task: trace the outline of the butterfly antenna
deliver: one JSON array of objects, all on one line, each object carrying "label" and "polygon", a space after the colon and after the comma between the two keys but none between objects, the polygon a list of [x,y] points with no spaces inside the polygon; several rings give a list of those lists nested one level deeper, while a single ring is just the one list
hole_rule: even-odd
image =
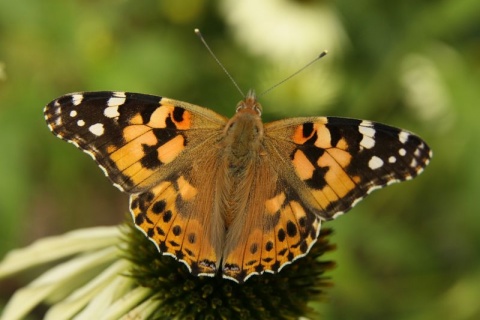
[{"label": "butterfly antenna", "polygon": [[236,82],[213,52],[205,40],[203,36],[198,28],[197,27],[194,31],[195,33],[200,39],[206,48],[217,63],[225,73],[243,97],[245,97],[245,95]]},{"label": "butterfly antenna", "polygon": [[281,85],[301,72],[317,61],[319,60],[327,54],[329,52],[326,50],[322,51],[317,57],[308,63],[303,67],[286,78],[263,92],[259,95],[256,97],[260,97]]}]

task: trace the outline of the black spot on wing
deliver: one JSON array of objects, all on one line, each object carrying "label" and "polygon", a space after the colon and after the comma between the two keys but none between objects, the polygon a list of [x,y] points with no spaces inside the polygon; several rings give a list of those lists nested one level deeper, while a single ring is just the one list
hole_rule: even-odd
[{"label": "black spot on wing", "polygon": [[273,272],[277,272],[280,266],[280,262],[278,261],[276,261],[273,265],[272,263],[272,268],[271,268]]},{"label": "black spot on wing", "polygon": [[[152,130],[157,140],[157,147],[162,145],[164,144],[179,134],[174,130],[167,129],[163,128],[155,128]],[[166,118],[169,119],[171,118]],[[167,126],[168,128],[168,123]]]},{"label": "black spot on wing", "polygon": [[179,107],[175,107],[173,111],[173,119],[175,122],[179,122],[183,121],[184,118],[183,117],[185,110],[184,108]]},{"label": "black spot on wing", "polygon": [[302,133],[303,137],[307,138],[308,137],[312,134],[314,128],[314,124],[311,122],[307,122],[302,125]]},{"label": "black spot on wing", "polygon": [[156,146],[151,146],[144,144],[142,146],[145,155],[141,158],[140,163],[141,161],[142,166],[148,169],[155,169],[162,165],[162,163],[159,159],[158,151]]},{"label": "black spot on wing", "polygon": [[145,214],[143,213],[139,213],[135,218],[135,223],[136,225],[140,225],[144,222],[145,218]]},{"label": "black spot on wing", "polygon": [[196,234],[194,233],[189,233],[187,238],[189,243],[192,244],[194,244],[196,241]]},{"label": "black spot on wing", "polygon": [[261,264],[257,264],[259,265],[255,266],[255,272],[260,273],[262,273],[264,270],[264,266]]},{"label": "black spot on wing", "polygon": [[173,121],[170,116],[165,119],[166,128],[167,130],[176,129],[176,125]]},{"label": "black spot on wing", "polygon": [[156,228],[157,233],[161,236],[165,236],[166,235],[164,231],[158,226]]},{"label": "black spot on wing", "polygon": [[308,246],[305,240],[303,240],[300,245],[300,249],[302,253],[306,253],[308,249]]},{"label": "black spot on wing", "polygon": [[181,234],[182,230],[182,229],[179,225],[175,225],[172,230],[172,231],[175,236],[179,236]]},{"label": "black spot on wing", "polygon": [[304,181],[311,188],[319,190],[323,188],[327,185],[325,178],[325,175],[329,169],[329,167],[318,167],[315,162],[314,168],[315,167],[312,177]]},{"label": "black spot on wing", "polygon": [[295,223],[291,221],[289,221],[288,220],[286,229],[287,231],[287,235],[290,237],[294,237],[297,233],[297,228]]},{"label": "black spot on wing", "polygon": [[146,234],[147,232],[147,236],[151,238],[155,235],[155,232],[153,228],[148,228]]},{"label": "black spot on wing", "polygon": [[171,210],[167,210],[163,215],[163,221],[166,223],[168,223],[171,219],[173,215],[172,214]]},{"label": "black spot on wing", "polygon": [[316,131],[311,137],[311,138],[307,140],[304,144],[305,145],[314,145],[318,138],[318,134]]},{"label": "black spot on wing", "polygon": [[165,210],[166,206],[166,202],[164,200],[160,200],[160,201],[155,202],[153,206],[152,207],[152,212],[156,214],[160,214],[161,213]]},{"label": "black spot on wing", "polygon": [[268,252],[272,250],[273,248],[273,243],[272,241],[268,241],[265,246],[266,251]]},{"label": "black spot on wing", "polygon": [[151,116],[153,113],[159,106],[158,104],[147,104],[149,105],[145,105],[143,109],[140,112],[140,114],[142,118],[143,123],[147,124],[148,123],[150,122]]},{"label": "black spot on wing", "polygon": [[302,150],[309,161],[314,165],[316,165],[317,162],[320,157],[324,154],[325,150],[321,148],[315,147],[308,147],[299,146],[298,150],[299,149]]}]

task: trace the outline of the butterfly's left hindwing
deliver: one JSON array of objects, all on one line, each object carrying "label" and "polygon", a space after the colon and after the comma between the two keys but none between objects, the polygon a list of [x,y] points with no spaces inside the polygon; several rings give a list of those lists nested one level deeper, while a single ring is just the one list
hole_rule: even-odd
[{"label": "butterfly's left hindwing", "polygon": [[297,187],[312,211],[325,219],[331,219],[347,211],[373,190],[397,182],[411,179],[423,171],[431,157],[431,151],[424,141],[410,132],[378,123],[353,119],[330,117],[288,119],[265,124],[265,133],[267,137],[267,144],[273,154],[279,154],[281,158],[290,158],[289,164],[281,166],[283,173],[292,184],[299,180],[304,183]]},{"label": "butterfly's left hindwing", "polygon": [[[150,188],[163,178],[162,173],[172,171],[173,161],[184,154],[185,149],[191,145],[198,145],[199,136],[194,133],[201,129],[216,133],[223,128],[226,119],[210,110],[166,98],[142,94],[119,92],[85,92],[65,95],[49,103],[44,110],[46,120],[49,127],[55,135],[73,144],[92,156],[115,185],[122,190],[132,193]],[[177,163],[175,170],[185,169]],[[201,137],[206,140],[208,135]]]}]

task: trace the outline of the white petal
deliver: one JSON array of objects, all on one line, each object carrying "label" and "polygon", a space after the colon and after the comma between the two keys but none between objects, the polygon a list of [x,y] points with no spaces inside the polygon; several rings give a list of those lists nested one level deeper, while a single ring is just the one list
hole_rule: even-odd
[{"label": "white petal", "polygon": [[10,251],[0,263],[0,278],[2,278],[26,269],[78,253],[106,247],[118,244],[121,233],[118,227],[98,227],[76,230],[59,236],[44,238],[37,241],[27,247]]},{"label": "white petal", "polygon": [[104,319],[108,319],[106,315],[108,312],[108,310],[115,301],[125,296],[131,291],[135,284],[134,278],[123,276],[124,275],[117,277],[106,286],[98,295],[98,296],[91,300],[85,309],[74,318],[77,320]]},{"label": "white petal", "polygon": [[151,289],[143,287],[138,287],[133,289],[126,295],[117,300],[113,305],[111,305],[107,312],[103,315],[103,319],[118,319],[125,315],[138,305],[148,297],[152,295]]},{"label": "white petal", "polygon": [[148,319],[158,308],[161,300],[157,299],[147,299],[142,303],[122,317],[121,316],[120,320],[143,319]]},{"label": "white petal", "polygon": [[88,283],[82,287],[74,291],[72,294],[62,301],[52,306],[45,315],[45,320],[53,319],[70,318],[72,317],[82,310],[92,299],[96,299],[105,288],[117,278],[126,279],[122,274],[129,269],[130,263],[126,260],[122,259],[114,263]]},{"label": "white petal", "polygon": [[119,256],[119,250],[116,246],[106,249],[72,259],[51,269],[22,289],[17,290],[5,307],[2,316],[5,319],[19,319],[24,317],[33,308],[39,303],[47,299],[53,301],[61,299],[68,293],[72,291],[81,283],[86,283],[85,277],[91,274],[92,270],[111,261]]}]

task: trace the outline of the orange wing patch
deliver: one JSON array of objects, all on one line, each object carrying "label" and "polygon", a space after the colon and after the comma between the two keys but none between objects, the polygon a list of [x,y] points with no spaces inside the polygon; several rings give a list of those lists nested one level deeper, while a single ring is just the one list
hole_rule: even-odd
[{"label": "orange wing patch", "polygon": [[347,140],[343,137],[336,141],[332,138],[332,133],[326,125],[328,123],[327,118],[319,118],[319,120],[313,123],[302,124],[294,128],[292,140],[300,146],[293,152],[292,163],[299,178],[306,183],[317,203],[311,204],[318,209],[325,212],[334,204],[340,201],[352,191],[356,188],[356,182],[359,179],[346,173],[346,168],[350,165],[352,158],[352,154],[347,151],[349,146]]},{"label": "orange wing patch", "polygon": [[202,222],[195,216],[194,211],[188,209],[195,199],[198,191],[194,186],[187,182],[186,178],[181,176],[173,181],[165,181],[148,191],[131,197],[131,210],[136,226],[145,233],[150,240],[155,243],[160,252],[174,257],[185,264],[193,274],[213,276],[216,272],[216,266],[218,259],[206,233]]},{"label": "orange wing patch", "polygon": [[249,277],[266,272],[271,273],[277,273],[285,266],[308,253],[317,238],[320,227],[320,221],[314,214],[305,209],[292,193],[288,197],[286,191],[280,191],[277,195],[265,201],[265,209],[262,220],[262,226],[248,230],[243,231],[248,234],[246,241],[238,244],[233,251],[226,254],[223,269],[224,277],[240,282],[246,281]]}]

